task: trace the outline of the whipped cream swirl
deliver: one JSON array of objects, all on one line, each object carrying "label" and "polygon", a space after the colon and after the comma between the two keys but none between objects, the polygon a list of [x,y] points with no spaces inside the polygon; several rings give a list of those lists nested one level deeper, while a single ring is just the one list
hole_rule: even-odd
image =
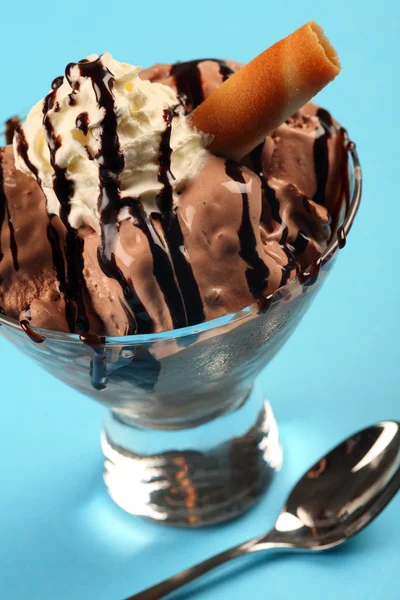
[{"label": "whipped cream swirl", "polygon": [[[76,229],[87,223],[98,229],[101,218],[101,192],[104,176],[104,136],[115,136],[113,147],[118,149],[120,157],[119,168],[110,170],[109,177],[116,179],[121,206],[117,213],[119,221],[131,217],[126,199],[139,199],[147,213],[160,212],[158,198],[166,183],[160,175],[160,147],[165,131],[169,128],[168,139],[170,150],[169,169],[167,175],[172,195],[172,208],[177,206],[180,192],[199,170],[207,154],[205,147],[208,140],[199,132],[192,128],[174,90],[165,85],[144,80],[139,77],[141,68],[116,61],[108,52],[100,56],[92,55],[80,63],[72,63],[67,66],[65,76],[56,79],[48,96],[35,105],[14,138],[15,166],[27,175],[34,176],[39,182],[46,197],[48,213],[64,216],[70,226]],[[103,84],[113,97],[113,129],[107,128],[107,111],[99,100]],[[102,82],[89,75],[101,64]],[[68,185],[68,194],[61,191]],[[63,186],[58,185],[62,175]]]}]

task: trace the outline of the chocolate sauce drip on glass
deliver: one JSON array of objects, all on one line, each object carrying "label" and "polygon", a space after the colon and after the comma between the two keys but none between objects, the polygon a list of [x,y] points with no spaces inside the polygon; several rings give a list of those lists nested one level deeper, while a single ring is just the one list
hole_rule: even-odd
[{"label": "chocolate sauce drip on glass", "polygon": [[[101,222],[101,246],[98,253],[99,264],[105,275],[116,280],[121,286],[125,300],[135,319],[135,328],[130,327],[129,334],[140,333],[148,333],[152,331],[152,322],[131,284],[130,286],[116,263],[115,248],[118,231],[118,216],[121,206],[119,187],[119,176],[124,167],[124,159],[121,152],[117,132],[117,119],[114,108],[115,101],[112,90],[114,82],[114,78],[112,74],[103,64],[100,57],[93,62],[82,62],[78,64],[81,76],[91,80],[99,107],[104,109],[100,147],[96,158],[99,164],[100,192],[98,204]],[[70,64],[65,71],[68,79],[70,69],[77,65]]]},{"label": "chocolate sauce drip on glass", "polygon": [[5,124],[5,133],[4,133],[6,145],[11,145],[13,142],[13,140],[15,132],[20,125],[20,117],[19,119],[18,115],[7,120]]},{"label": "chocolate sauce drip on glass", "polygon": [[246,277],[250,291],[255,299],[259,299],[262,295],[267,285],[268,278],[270,273],[268,268],[258,255],[256,247],[256,240],[250,217],[250,213],[246,182],[244,178],[239,165],[229,159],[225,164],[226,174],[237,183],[242,196],[243,209],[242,216],[242,221],[238,233],[240,244],[240,249],[239,254],[248,266],[246,270]]},{"label": "chocolate sauce drip on glass", "polygon": [[331,129],[333,125],[332,117],[325,109],[319,108],[317,112],[317,116],[325,132],[315,139],[313,150],[315,171],[317,186],[313,199],[317,204],[324,205],[325,203],[326,187],[329,171],[329,162],[328,141],[331,137]]},{"label": "chocolate sauce drip on glass", "polygon": [[37,344],[40,344],[45,342],[46,340],[47,339],[43,336],[34,331],[30,326],[28,319],[24,319],[20,321],[20,326],[21,328],[24,332],[31,340],[33,342]]},{"label": "chocolate sauce drip on glass", "polygon": [[337,234],[338,244],[340,249],[342,249],[345,247],[346,243],[347,240],[345,231],[343,226],[342,226],[338,229]]},{"label": "chocolate sauce drip on glass", "polygon": [[347,214],[350,208],[350,193],[349,166],[349,152],[355,150],[356,146],[354,142],[348,140],[348,134],[346,129],[340,127],[340,134],[342,139],[344,151],[344,157],[342,161],[342,171],[341,176],[343,187],[342,191],[344,199],[345,213]]},{"label": "chocolate sauce drip on glass", "polygon": [[282,266],[282,272],[281,279],[279,287],[283,287],[288,282],[293,271],[297,272],[298,268],[298,264],[295,255],[290,246],[287,242],[288,228],[286,227],[284,231],[285,239],[284,244],[281,240],[281,247],[286,256],[288,261],[286,265]]},{"label": "chocolate sauce drip on glass", "polygon": [[100,391],[107,388],[107,371],[106,348],[104,347],[105,341],[105,337],[98,336],[94,334],[87,333],[80,336],[81,341],[92,348],[93,352],[93,356],[91,361],[90,370],[91,383],[93,388]]},{"label": "chocolate sauce drip on glass", "polygon": [[[329,244],[336,235],[340,250],[346,245],[346,235],[343,227],[338,226],[346,213],[347,214],[350,207],[350,187],[348,165],[348,153],[349,149],[348,144],[348,135],[346,130],[343,127],[335,129],[335,133],[340,138],[342,154],[341,157],[341,164],[340,177],[341,187],[336,204],[330,208],[330,213],[331,221],[330,226],[332,233]],[[321,113],[328,114],[333,128],[336,127],[328,112],[320,109]],[[307,207],[307,202],[305,202],[305,206]]]},{"label": "chocolate sauce drip on glass", "polygon": [[318,260],[307,269],[307,271],[301,272],[298,273],[298,279],[300,283],[305,286],[303,287],[308,287],[314,285],[318,279],[321,267],[321,262],[322,261]]},{"label": "chocolate sauce drip on glass", "polygon": [[179,97],[183,100],[186,106],[186,111],[191,112],[200,104],[204,101],[204,95],[199,64],[205,61],[212,61],[219,65],[221,75],[224,81],[234,73],[227,64],[225,60],[209,59],[203,59],[184,62],[179,62],[173,65],[170,73],[175,79],[175,83]]},{"label": "chocolate sauce drip on glass", "polygon": [[[183,301],[176,306],[166,299],[172,318],[180,322],[179,327],[201,323],[205,320],[204,309],[199,289],[191,267],[182,251],[184,240],[178,218],[173,209],[173,195],[171,165],[171,159],[172,151],[170,143],[174,110],[170,108],[164,111],[164,118],[166,126],[161,138],[159,153],[159,167],[158,180],[163,186],[161,192],[157,195],[156,202],[161,214],[160,219],[164,234],[168,247]],[[172,292],[171,286],[176,278],[172,277],[169,286],[169,296]],[[152,218],[159,218],[156,214]]]},{"label": "chocolate sauce drip on glass", "polygon": [[[329,162],[328,143],[335,125],[329,112],[319,107],[317,115],[325,131],[323,135],[316,139],[314,143],[314,161],[317,184],[317,190],[313,200],[320,204],[325,204],[326,187],[329,171]],[[345,151],[343,154],[343,169],[341,173],[342,191],[340,198],[331,215],[331,227],[333,234],[337,236],[338,243],[340,250],[346,245],[346,234],[343,226],[338,228],[344,202],[346,213],[348,212],[350,200],[348,170],[348,157],[344,142],[347,138],[347,132],[342,128],[335,133],[341,134]],[[299,281],[306,287],[312,285],[317,281],[321,267],[321,261],[319,260],[306,271],[298,274]],[[307,203],[305,198],[304,204],[307,209]]]},{"label": "chocolate sauce drip on glass", "polygon": [[264,314],[269,311],[272,305],[273,295],[272,293],[271,295],[262,297],[257,300],[257,304],[259,311],[259,312]]},{"label": "chocolate sauce drip on glass", "polygon": [[101,350],[94,350],[93,357],[91,361],[90,370],[91,384],[93,388],[99,391],[103,390],[107,388],[107,370],[106,353],[105,349]]},{"label": "chocolate sauce drip on glass", "polygon": [[90,333],[86,333],[81,335],[80,336],[80,340],[87,345],[92,346],[90,347],[102,346],[105,344],[106,340],[105,336],[100,336],[96,334]]},{"label": "chocolate sauce drip on glass", "polygon": [[[132,346],[122,346],[119,347],[117,360],[113,364],[113,368],[108,375],[108,380],[114,384],[130,382],[136,388],[140,388],[146,391],[153,391],[158,381],[161,370],[161,362],[155,358],[149,350],[144,345],[136,345],[132,357]],[[176,342],[178,344],[185,338],[177,338]]]},{"label": "chocolate sauce drip on glass", "polygon": [[[355,145],[353,142],[348,142],[348,136],[347,132],[344,128],[340,128],[339,131],[343,145],[344,152],[343,152],[341,176],[342,186],[341,202],[335,207],[335,211],[332,217],[332,228],[335,232],[338,224],[339,224],[342,212],[344,207],[346,215],[348,213],[350,206],[350,187],[348,165],[349,158],[348,153]],[[346,245],[346,233],[343,226],[340,226],[337,231],[337,238],[340,250]]]}]

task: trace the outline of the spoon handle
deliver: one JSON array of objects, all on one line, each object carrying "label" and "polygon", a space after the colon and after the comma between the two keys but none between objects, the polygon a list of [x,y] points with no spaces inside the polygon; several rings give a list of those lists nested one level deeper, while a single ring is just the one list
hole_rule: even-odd
[{"label": "spoon handle", "polygon": [[[126,599],[127,600],[158,600],[160,599],[213,569],[235,558],[260,549],[267,549],[267,544],[263,544],[263,548],[257,547],[260,539],[266,539],[266,536],[262,536],[262,538],[258,537],[222,552],[169,578],[145,590]],[[272,542],[268,547],[275,547]]]}]

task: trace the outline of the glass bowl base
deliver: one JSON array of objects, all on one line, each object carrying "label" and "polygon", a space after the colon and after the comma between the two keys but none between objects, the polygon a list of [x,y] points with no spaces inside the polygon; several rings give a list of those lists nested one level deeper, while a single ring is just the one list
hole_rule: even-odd
[{"label": "glass bowl base", "polygon": [[256,385],[241,407],[199,427],[176,431],[164,431],[144,428],[127,421],[112,411],[108,413],[102,436],[102,447],[104,455],[104,479],[110,495],[119,506],[129,513],[157,522],[175,526],[198,527],[214,524],[234,518],[249,509],[260,497],[269,485],[275,472],[281,468],[282,454],[277,425],[269,402],[265,401],[261,391]]}]

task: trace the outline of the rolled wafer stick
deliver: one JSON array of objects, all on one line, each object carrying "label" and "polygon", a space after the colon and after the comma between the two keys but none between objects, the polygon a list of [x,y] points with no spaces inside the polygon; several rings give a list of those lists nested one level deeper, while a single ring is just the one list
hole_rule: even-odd
[{"label": "rolled wafer stick", "polygon": [[258,145],[266,137],[331,81],[335,78],[341,69],[337,54],[319,25],[311,21],[262,53],[233,75],[212,93],[190,116],[192,124],[199,130],[213,136],[209,148],[213,152],[224,157],[239,160]]}]

